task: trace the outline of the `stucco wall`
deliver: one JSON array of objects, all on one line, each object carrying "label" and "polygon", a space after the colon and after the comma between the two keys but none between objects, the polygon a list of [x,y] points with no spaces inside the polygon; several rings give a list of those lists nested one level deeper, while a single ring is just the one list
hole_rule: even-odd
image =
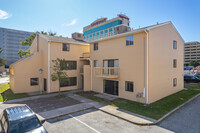
[{"label": "stucco wall", "polygon": [[[71,90],[75,89],[79,89],[82,88],[82,82],[80,73],[80,69],[84,64],[88,64],[87,63],[86,61],[82,61],[81,62],[80,57],[82,57],[82,53],[87,52],[89,52],[89,45],[82,45],[74,44],[70,44],[70,51],[62,51],[62,43],[60,43],[52,42],[50,45],[50,63],[52,68],[53,65],[52,60],[54,60],[58,58],[67,60],[72,61],[77,61],[77,69],[75,70],[70,70],[66,71],[67,75],[70,77],[77,77],[77,84],[76,86],[62,87],[61,86],[61,91]],[[58,81],[51,81],[50,79],[50,88],[51,88],[50,92],[53,92],[58,91],[59,84]],[[53,73],[53,70],[51,69],[51,73]]]},{"label": "stucco wall", "polygon": [[90,65],[85,65],[83,66],[84,72],[84,76],[83,74],[84,80],[84,91],[90,91],[91,87],[91,71],[90,67],[91,69]]},{"label": "stucco wall", "polygon": [[[98,60],[99,64],[99,67],[103,67],[103,60],[106,59],[119,59],[120,77],[116,79],[109,79],[111,80],[115,80],[119,81],[119,97],[140,102],[145,102],[145,98],[136,98],[137,93],[142,93],[145,85],[144,71],[145,67],[144,63],[145,59],[145,38],[146,34],[144,33],[136,33],[138,34],[134,34],[134,45],[126,46],[126,37],[124,37],[116,38],[98,42],[98,50],[96,51],[93,50],[93,45],[92,43],[90,48],[91,54],[91,58],[94,63],[94,60]],[[98,92],[103,93],[103,82],[104,78],[96,77],[95,78],[94,71],[93,69],[93,91],[97,91]],[[125,91],[125,81],[130,81],[134,82],[134,92],[131,92]]]},{"label": "stucco wall", "polygon": [[[183,83],[184,85],[183,78],[183,51],[184,43],[183,41],[171,24],[167,24],[158,28],[151,29],[149,32],[149,102],[151,103],[162,98],[171,94],[179,91],[183,89]],[[177,49],[173,49],[173,40],[177,40]],[[173,59],[177,59],[177,68],[173,68]],[[173,88],[173,78],[177,78],[177,86]]]},{"label": "stucco wall", "polygon": [[21,93],[30,92],[39,91],[40,89],[39,85],[31,86],[30,83],[30,78],[40,78],[39,70],[41,66],[42,61],[41,56],[41,52],[40,52],[33,55],[28,58],[22,60],[16,64],[11,66],[14,70],[14,75],[10,75],[10,80],[11,88],[14,93]]}]

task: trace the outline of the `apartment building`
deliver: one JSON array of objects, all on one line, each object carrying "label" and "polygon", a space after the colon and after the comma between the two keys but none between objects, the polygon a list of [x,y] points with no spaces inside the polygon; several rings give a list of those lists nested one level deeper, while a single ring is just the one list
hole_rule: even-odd
[{"label": "apartment building", "polygon": [[[85,91],[92,91],[114,95],[118,97],[143,103],[149,104],[169,95],[178,92],[184,88],[183,75],[183,59],[184,41],[174,26],[171,22],[166,22],[130,31],[124,32],[110,36],[93,40],[87,43],[81,40],[82,34],[74,33],[71,38],[56,37],[44,35],[39,35],[34,41],[30,48],[31,54],[30,56],[11,65],[10,69],[11,73],[10,79],[11,89],[16,93],[41,91],[46,91],[49,93],[58,91],[59,82],[52,82],[50,76],[52,72],[52,64],[51,60],[58,58],[63,58],[70,62],[71,61],[75,61],[76,66],[73,66],[71,70],[66,71],[70,78],[70,82],[63,82],[61,85],[61,91],[70,90],[81,88]],[[41,74],[41,69],[43,70]]]},{"label": "apartment building", "polygon": [[200,43],[196,41],[197,42],[186,42],[184,45],[184,65],[188,65],[190,61],[198,61],[196,62],[200,63]]},{"label": "apartment building", "polygon": [[102,38],[115,35],[116,34],[121,34],[119,33],[129,31],[132,29],[129,26],[130,20],[129,22],[129,18],[126,15],[122,14],[118,14],[118,16],[112,19],[108,20],[106,19],[108,18],[101,18],[96,20],[89,25],[84,27],[83,30],[84,39],[87,41],[91,41]]},{"label": "apartment building", "polygon": [[[184,88],[183,75],[183,57],[184,41],[180,35],[171,22],[163,23],[142,28],[109,37],[96,40],[90,42],[90,58],[92,65],[92,73],[90,83],[84,79],[84,90],[87,89],[92,91],[114,95],[122,98],[130,100],[148,104],[156,101],[171,94],[178,92]],[[84,68],[84,76],[90,75],[90,66],[86,65]]]},{"label": "apartment building", "polygon": [[59,81],[51,81],[51,75],[54,71],[52,70],[53,64],[52,60],[54,60],[58,58],[66,60],[67,72],[68,78],[69,76],[69,81],[60,83],[61,91],[71,90],[75,89],[82,88],[82,81],[80,73],[80,69],[83,65],[87,65],[89,61],[83,61],[79,59],[85,54],[86,56],[89,51],[89,44],[84,41],[80,40],[79,41],[80,37],[75,39],[76,36],[80,36],[76,33],[72,35],[75,38],[70,38],[51,36],[39,34],[34,40],[30,48],[30,54],[29,56],[18,61],[10,65],[10,84],[11,88],[14,93],[34,92],[38,92],[43,91],[49,93],[58,91],[59,85]]},{"label": "apartment building", "polygon": [[30,46],[24,46],[19,43],[24,40],[26,38],[30,36],[31,32],[24,31],[11,29],[4,28],[0,28],[0,49],[1,47],[3,51],[0,55],[0,58],[2,58],[6,60],[7,61],[6,63],[8,66],[13,63],[20,59],[19,55],[18,54],[19,50],[21,49],[25,50],[29,49]]}]

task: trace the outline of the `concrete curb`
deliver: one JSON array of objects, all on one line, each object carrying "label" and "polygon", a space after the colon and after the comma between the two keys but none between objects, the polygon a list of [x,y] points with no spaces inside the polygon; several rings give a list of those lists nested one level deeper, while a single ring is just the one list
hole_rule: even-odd
[{"label": "concrete curb", "polygon": [[119,116],[120,115],[116,115],[106,111],[100,109],[98,110],[102,110],[101,111],[116,117],[120,119],[122,119],[126,121],[137,125],[146,126],[155,125],[160,123],[168,117],[180,109],[184,106],[186,105],[195,99],[199,96],[200,96],[200,93],[195,96],[189,99],[189,100],[182,104],[177,107],[169,112],[159,119],[157,121],[148,123],[142,123],[134,122],[132,121]]},{"label": "concrete curb", "polygon": [[64,116],[75,113],[87,110],[92,109],[97,109],[94,107],[90,107],[88,108],[83,109],[76,111],[72,112],[60,115],[57,115],[53,117],[51,117],[44,119],[45,121],[53,119]]},{"label": "concrete curb", "polygon": [[[9,104],[17,102],[19,102],[27,100],[32,100],[40,98],[46,98],[58,95],[60,93],[45,93],[47,94],[43,94],[35,96],[31,96],[23,98],[15,99],[2,102],[4,104]],[[62,92],[62,94],[66,95],[67,94],[74,93],[70,91],[66,91],[68,92]]]},{"label": "concrete curb", "polygon": [[180,109],[184,106],[196,99],[196,98],[200,96],[200,93],[195,96],[189,99],[189,100],[182,104],[177,107],[171,111],[166,114],[155,122],[154,125],[157,124],[161,123],[161,122],[174,113]]}]

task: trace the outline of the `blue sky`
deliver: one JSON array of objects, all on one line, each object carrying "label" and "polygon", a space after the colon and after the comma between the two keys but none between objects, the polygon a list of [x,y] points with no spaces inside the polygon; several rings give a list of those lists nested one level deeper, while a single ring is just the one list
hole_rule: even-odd
[{"label": "blue sky", "polygon": [[98,1],[94,0],[0,0],[0,27],[10,28],[15,29],[29,31],[42,31],[40,30],[57,32],[58,35],[61,35],[71,37],[71,33],[76,32],[80,32],[84,26],[88,25],[92,22],[98,18],[103,17],[108,17],[108,19],[114,18],[120,13],[124,13],[129,17],[131,22],[130,25],[133,28],[137,28],[150,25],[167,21],[171,21],[175,26],[185,41],[200,41],[200,0],[102,0]]}]

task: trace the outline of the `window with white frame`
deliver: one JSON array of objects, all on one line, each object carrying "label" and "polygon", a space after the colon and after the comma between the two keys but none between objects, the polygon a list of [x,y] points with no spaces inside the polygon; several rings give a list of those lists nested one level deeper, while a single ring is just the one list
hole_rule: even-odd
[{"label": "window with white frame", "polygon": [[126,46],[133,45],[134,43],[134,39],[133,35],[131,36],[127,36],[126,39]]}]

